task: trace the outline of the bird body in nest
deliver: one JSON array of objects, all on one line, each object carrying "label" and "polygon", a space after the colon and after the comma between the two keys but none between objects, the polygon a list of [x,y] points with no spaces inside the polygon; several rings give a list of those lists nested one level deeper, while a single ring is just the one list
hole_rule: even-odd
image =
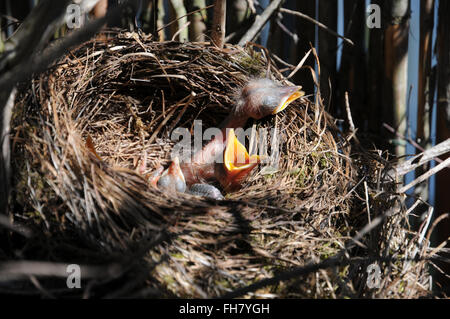
[{"label": "bird body in nest", "polygon": [[220,192],[214,186],[207,184],[213,182],[219,182],[225,191],[230,191],[238,189],[246,177],[260,162],[261,158],[257,155],[249,155],[244,145],[239,142],[233,129],[243,127],[249,118],[258,119],[281,112],[293,101],[305,95],[300,86],[282,86],[269,79],[259,79],[251,81],[245,86],[241,90],[235,105],[225,120],[220,124],[221,134],[215,137],[198,152],[194,155],[191,161],[180,163],[178,158],[174,158],[168,169],[163,172],[158,180],[158,172],[153,178],[158,189],[162,190],[183,192],[188,188],[188,193],[218,199],[223,198]]}]

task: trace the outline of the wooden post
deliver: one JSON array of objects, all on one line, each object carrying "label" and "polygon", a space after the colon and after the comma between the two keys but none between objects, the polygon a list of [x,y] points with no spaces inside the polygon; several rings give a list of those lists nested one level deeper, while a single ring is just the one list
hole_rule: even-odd
[{"label": "wooden post", "polygon": [[[431,125],[431,116],[430,97],[434,94],[430,91],[431,71],[432,37],[434,22],[434,0],[421,0],[420,15],[420,34],[419,57],[418,92],[417,123],[417,131],[416,136],[419,143],[422,148],[427,149],[431,147],[430,131]],[[414,194],[428,202],[429,195],[428,193],[429,179],[415,187]],[[425,164],[415,170],[415,176],[420,176],[429,169],[429,164]],[[419,214],[423,213],[429,207],[422,205],[417,208]],[[416,149],[416,154],[420,153],[420,150]]]},{"label": "wooden post", "polygon": [[420,35],[419,58],[418,96],[417,125],[417,137],[422,147],[427,148],[430,146],[430,106],[429,104],[430,88],[431,58],[432,50],[432,35],[434,23],[434,0],[421,0],[420,19]]},{"label": "wooden post", "polygon": [[[437,143],[446,140],[450,138],[450,31],[450,2],[441,0],[439,3],[438,41],[439,45],[437,74],[438,84],[437,117],[437,128],[436,126]],[[436,176],[436,199],[435,208],[438,216],[450,212],[450,169],[442,169]],[[443,220],[438,224],[437,228],[436,244],[439,244],[448,239],[450,232],[450,221],[448,218]],[[439,273],[436,277],[437,284],[443,287],[444,292],[450,294],[450,279]],[[438,262],[436,263],[446,274],[450,273],[450,266],[448,262]],[[450,156],[447,154],[440,157],[443,161]],[[445,248],[449,248],[448,242]]]},{"label": "wooden post", "polygon": [[[381,28],[373,28],[369,29],[369,33],[368,66],[368,82],[369,126],[369,131],[374,140],[375,143],[379,148],[386,149],[387,145],[385,137],[387,135],[385,130],[383,130],[383,116],[385,111],[382,106],[384,102],[382,96],[384,79],[383,40],[383,34],[384,23],[381,19]],[[384,0],[372,0],[372,4],[376,4],[381,8],[381,12],[385,11]]]},{"label": "wooden post", "polygon": [[[318,47],[320,63],[320,68],[321,72],[320,77],[320,83],[321,95],[324,100],[324,104],[326,107],[331,103],[330,96],[331,93],[331,99],[334,99],[335,93],[336,64],[337,42],[337,38],[321,29],[319,29],[319,42]],[[337,31],[337,1],[319,1],[319,21],[323,23],[332,30]],[[329,80],[331,83],[331,91],[330,88]]]},{"label": "wooden post", "polygon": [[228,34],[234,34],[233,39],[235,43],[241,38],[246,31],[250,25],[252,21],[249,21],[251,16],[251,9],[247,0],[236,0],[230,1],[228,0],[228,12],[226,21]]},{"label": "wooden post", "polygon": [[213,18],[211,38],[213,43],[219,48],[223,48],[224,44],[225,35],[226,29],[226,0],[215,0],[214,3]]},{"label": "wooden post", "polygon": [[[406,114],[407,94],[408,90],[407,83],[408,59],[408,42],[409,32],[410,4],[409,0],[393,0],[389,2],[388,15],[389,21],[385,31],[384,48],[384,62],[386,83],[384,94],[384,105],[387,109],[386,115],[391,115],[391,119],[387,118],[392,121],[394,128],[401,134],[405,135],[406,129]],[[396,142],[394,146],[396,157],[405,155],[406,151],[406,142],[395,139]]]},{"label": "wooden post", "polygon": [[338,99],[337,112],[338,117],[345,113],[345,92],[349,93],[351,109],[355,126],[365,131],[368,120],[370,120],[368,115],[366,101],[366,90],[367,72],[364,49],[365,11],[365,2],[358,0],[346,0],[344,3],[344,28],[345,36],[350,38],[354,44],[352,47],[343,41],[343,47],[339,75],[337,78],[337,88],[336,95]]},{"label": "wooden post", "polygon": [[[316,26],[312,23],[303,19],[296,19],[296,25],[299,38],[297,49],[297,57],[303,57],[310,48],[315,45],[315,32]],[[308,94],[314,94],[314,84],[313,80],[309,71],[305,70],[300,70],[302,71],[297,72],[293,79],[296,84],[302,85],[304,91]],[[297,6],[296,10],[305,14],[311,17],[315,17],[316,15],[315,1],[307,0],[300,0],[296,2]],[[314,69],[315,62],[309,57],[305,64],[310,66]]]},{"label": "wooden post", "polygon": [[170,0],[173,9],[175,14],[175,18],[179,19],[177,23],[173,25],[175,26],[175,28],[173,34],[178,33],[178,38],[180,42],[188,41],[188,30],[186,26],[188,19],[185,14],[187,14],[186,9],[182,0]]},{"label": "wooden post", "polygon": [[157,3],[155,8],[156,12],[156,25],[158,30],[161,29],[158,34],[159,38],[158,36],[159,41],[164,41],[165,39],[165,35],[163,27],[164,25],[164,19],[166,12],[165,12],[163,0],[156,0]]},{"label": "wooden post", "polygon": [[[204,22],[206,14],[206,11],[201,11],[193,14],[188,17],[191,23],[189,29],[189,37],[190,41],[203,42],[205,41],[205,36],[206,26]],[[188,4],[188,10],[191,12],[205,7],[206,5],[205,0],[192,0],[187,2]]]}]

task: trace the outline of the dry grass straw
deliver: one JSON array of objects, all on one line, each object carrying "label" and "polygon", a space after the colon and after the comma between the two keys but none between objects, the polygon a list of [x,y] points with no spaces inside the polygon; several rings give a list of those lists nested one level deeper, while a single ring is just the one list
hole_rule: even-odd
[{"label": "dry grass straw", "polygon": [[[167,165],[173,142],[168,138],[175,127],[192,128],[194,119],[202,119],[204,128],[218,125],[233,105],[234,93],[252,77],[270,76],[282,82],[284,78],[266,52],[258,53],[249,48],[227,46],[222,50],[200,43],[154,42],[136,34],[111,32],[72,51],[46,73],[36,78],[22,92],[16,103],[14,141],[15,189],[12,207],[15,220],[33,228],[38,239],[27,243],[23,249],[23,255],[31,258],[96,265],[115,263],[122,265],[120,275],[91,282],[83,296],[217,297],[233,290],[305,264],[324,260],[338,253],[350,239],[372,219],[388,211],[390,216],[344,255],[351,263],[318,271],[252,292],[245,296],[338,298],[347,297],[416,297],[425,293],[428,287],[425,263],[412,263],[407,273],[401,273],[406,252],[414,246],[414,237],[408,233],[403,199],[391,192],[393,186],[381,178],[387,164],[378,153],[354,148],[323,109],[318,96],[293,102],[282,114],[256,122],[249,121],[247,127],[277,127],[282,137],[280,166],[277,171],[269,171],[262,166],[254,171],[240,191],[228,194],[225,201],[215,201],[183,194],[175,196],[164,194],[150,187],[139,170],[146,156],[145,173],[151,172],[158,164]],[[380,289],[368,289],[366,267],[376,259],[394,257],[394,262],[378,262],[384,274]],[[68,294],[61,282],[41,285],[56,296]],[[101,161],[86,148],[87,136],[91,137]]]}]

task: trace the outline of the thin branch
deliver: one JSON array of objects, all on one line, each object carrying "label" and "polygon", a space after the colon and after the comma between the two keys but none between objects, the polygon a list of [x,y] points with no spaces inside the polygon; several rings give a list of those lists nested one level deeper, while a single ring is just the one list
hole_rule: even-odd
[{"label": "thin branch", "polygon": [[[0,123],[0,214],[6,215],[8,211],[8,201],[10,190],[10,179],[11,175],[10,166],[10,140],[9,136],[10,130],[10,121],[17,91],[17,89],[13,87],[5,104],[3,111],[0,104],[0,114],[2,114],[2,120]],[[1,93],[5,94],[7,91]]]},{"label": "thin branch", "polygon": [[31,238],[33,235],[32,231],[28,228],[22,225],[16,223],[12,223],[8,218],[6,215],[0,214],[0,226],[15,232],[27,238]]},{"label": "thin branch", "polygon": [[[410,138],[398,132],[399,131],[395,129],[386,123],[383,123],[383,126],[392,133],[396,135],[398,137],[408,142],[414,147],[419,150],[423,152],[426,150],[422,147],[420,145]],[[439,162],[441,162],[443,161],[439,159],[435,159]]]},{"label": "thin branch", "polygon": [[356,129],[353,120],[351,112],[349,99],[347,90],[346,92],[345,90],[345,106],[349,124],[351,134],[347,137],[347,141],[350,141],[351,137],[352,138],[359,144],[360,142],[356,135]]},{"label": "thin branch", "polygon": [[353,122],[350,106],[349,101],[348,93],[346,90],[345,95],[345,105],[348,119],[350,128],[350,130],[353,134],[356,131],[355,126]]},{"label": "thin branch", "polygon": [[185,17],[201,11],[208,9],[213,7],[215,5],[209,5],[207,6],[190,12],[185,15],[179,17],[175,19],[168,23],[156,30],[156,34],[163,30],[165,28],[171,25],[181,19]]},{"label": "thin branch", "polygon": [[49,65],[64,54],[65,54],[72,48],[90,39],[109,21],[113,21],[122,15],[124,8],[130,5],[134,5],[140,0],[129,0],[124,3],[108,11],[107,15],[105,17],[94,20],[87,24],[81,29],[73,32],[67,36],[57,41],[51,46],[42,52],[27,59],[10,70],[3,73],[0,77],[0,89],[6,87],[10,86],[11,83],[15,83],[29,78],[32,74],[39,73],[47,69]]},{"label": "thin branch", "polygon": [[439,164],[443,162],[438,156],[442,155],[446,153],[450,152],[450,138],[440,143],[404,162],[399,165],[395,168],[395,171],[398,176],[402,176],[415,169],[418,167],[423,165],[432,160],[436,160]]},{"label": "thin branch", "polygon": [[[175,41],[176,37],[181,33],[186,33],[186,31],[187,27],[192,23],[189,21],[188,21],[178,29],[174,34],[171,40],[171,41]],[[185,38],[184,41],[180,34],[180,42],[185,42],[186,40]]]},{"label": "thin branch", "polygon": [[[268,286],[272,286],[280,282],[285,281],[312,273],[321,270],[339,266],[341,267],[349,265],[363,265],[375,261],[382,263],[391,263],[399,260],[399,256],[375,257],[377,258],[363,257],[358,257],[349,259],[345,259],[339,254],[334,257],[331,257],[320,263],[310,263],[305,266],[295,268],[290,271],[284,272],[274,277],[261,280],[253,284],[232,291],[220,297],[220,299],[228,299],[237,298],[249,293]],[[437,256],[429,256],[431,257],[407,258],[401,258],[407,262],[414,261],[423,261],[442,260],[447,261],[448,259]]]},{"label": "thin branch", "polygon": [[450,167],[450,157],[438,165],[429,170],[425,173],[417,178],[413,181],[399,189],[400,194],[405,192],[412,187],[426,180],[433,175],[437,173],[441,170],[447,167]]},{"label": "thin branch", "polygon": [[310,49],[305,55],[295,68],[286,78],[287,79],[288,79],[295,75],[298,71],[304,64],[306,60],[309,56],[312,50]]},{"label": "thin branch", "polygon": [[282,2],[282,0],[273,0],[260,16],[256,16],[255,22],[254,23],[251,27],[244,35],[239,42],[238,45],[243,46],[248,42],[250,42],[254,40],[264,26],[268,21],[272,15],[280,6]]},{"label": "thin branch", "polygon": [[323,29],[327,32],[339,38],[340,38],[349,44],[353,46],[354,44],[351,40],[345,37],[340,35],[325,25],[307,15],[300,12],[291,10],[284,8],[280,8],[280,12],[282,12],[297,16],[317,25],[318,26]]},{"label": "thin branch", "polygon": [[[423,241],[428,230],[429,225],[433,215],[434,209],[433,207],[429,207],[426,221],[423,228],[420,232],[419,238],[418,239],[417,246],[415,246],[411,254],[411,258],[414,259],[419,251],[419,247],[422,248],[422,241]],[[404,265],[402,272],[403,274],[407,272],[409,270],[411,263],[411,261],[407,261]]]},{"label": "thin branch", "polygon": [[290,31],[289,28],[284,25],[281,21],[281,19],[276,19],[276,22],[277,24],[280,28],[283,31],[291,38],[295,45],[297,45],[298,41],[299,41],[299,37],[298,37],[297,33]]},{"label": "thin branch", "polygon": [[5,43],[5,52],[0,58],[0,70],[3,72],[11,66],[19,64],[40,48],[49,40],[56,28],[60,23],[65,13],[65,9],[70,2],[69,0],[48,0],[44,1],[40,1],[38,5],[33,9],[25,20]]}]

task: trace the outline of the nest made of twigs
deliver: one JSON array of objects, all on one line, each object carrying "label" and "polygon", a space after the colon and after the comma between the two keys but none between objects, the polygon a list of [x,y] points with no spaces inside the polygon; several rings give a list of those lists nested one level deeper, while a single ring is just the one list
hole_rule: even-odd
[{"label": "nest made of twigs", "polygon": [[[27,251],[40,247],[40,257],[54,261],[90,264],[115,263],[133,265],[121,268],[120,274],[108,279],[108,293],[100,282],[91,293],[100,296],[128,295],[144,290],[151,296],[215,297],[289,269],[325,259],[338,253],[352,236],[367,223],[366,199],[361,177],[365,173],[368,187],[379,185],[379,174],[369,175],[383,169],[383,162],[373,154],[354,155],[349,141],[336,127],[334,121],[322,108],[319,89],[315,99],[305,98],[294,102],[283,112],[273,117],[247,123],[248,127],[277,128],[281,138],[279,167],[275,170],[265,169],[264,164],[254,171],[239,191],[226,194],[226,200],[218,201],[182,194],[172,195],[162,193],[150,186],[144,176],[160,164],[168,165],[174,141],[170,141],[170,132],[176,127],[192,128],[193,120],[202,120],[204,128],[217,126],[233,106],[235,92],[253,77],[267,77],[286,82],[267,54],[236,46],[227,46],[222,50],[205,43],[154,42],[138,34],[111,32],[86,43],[68,54],[47,72],[36,78],[22,91],[16,103],[13,149],[15,172],[12,210],[15,218],[34,228],[47,244],[39,247],[40,240],[28,245]],[[400,296],[407,290],[416,295],[423,291],[424,265],[409,270],[415,280],[407,281],[390,262],[385,265],[387,279],[377,291],[365,287],[367,261],[352,265],[346,264],[326,271],[321,270],[247,294],[265,297],[287,297]],[[371,238],[360,243],[367,248],[352,249],[353,257],[375,256],[386,249],[405,250],[404,211],[400,210],[387,219]],[[398,199],[384,194],[371,203],[372,218]],[[100,160],[85,146],[89,135],[92,139]],[[145,174],[139,173],[146,157]]]}]

